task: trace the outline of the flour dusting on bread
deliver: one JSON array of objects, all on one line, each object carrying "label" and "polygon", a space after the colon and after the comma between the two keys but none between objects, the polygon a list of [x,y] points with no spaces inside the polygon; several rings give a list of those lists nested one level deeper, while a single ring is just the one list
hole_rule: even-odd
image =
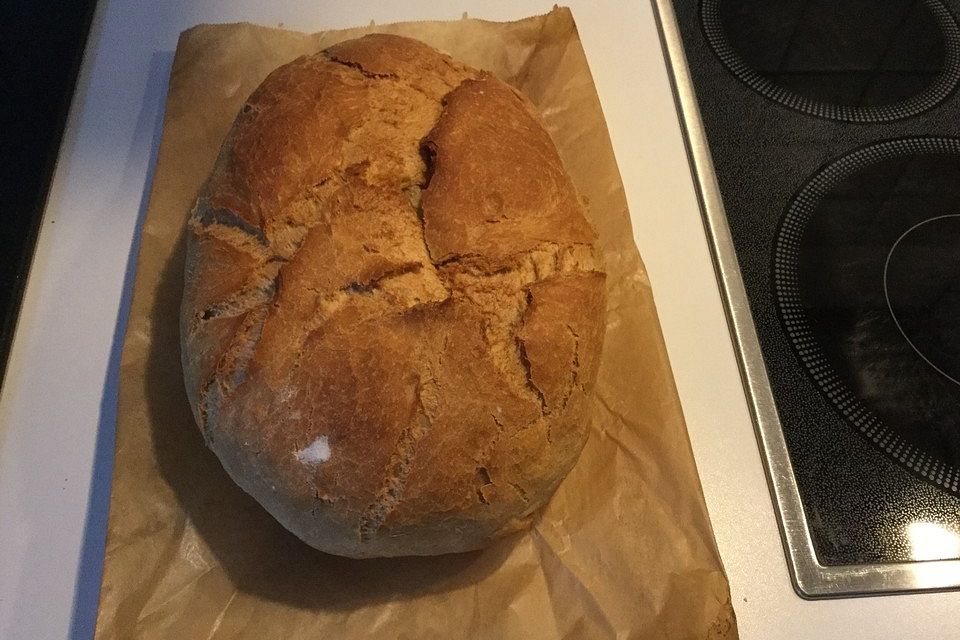
[{"label": "flour dusting on bread", "polygon": [[298,451],[293,455],[302,463],[309,466],[314,466],[329,460],[331,455],[331,451],[327,436],[321,436],[315,440],[308,446]]}]

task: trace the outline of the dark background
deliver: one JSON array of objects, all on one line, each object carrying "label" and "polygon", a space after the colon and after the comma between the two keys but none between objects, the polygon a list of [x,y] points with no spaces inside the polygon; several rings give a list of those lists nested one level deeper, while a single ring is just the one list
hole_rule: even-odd
[{"label": "dark background", "polygon": [[95,5],[95,0],[3,0],[0,4],[0,154],[0,385],[2,385],[6,363],[29,266],[81,60]]}]

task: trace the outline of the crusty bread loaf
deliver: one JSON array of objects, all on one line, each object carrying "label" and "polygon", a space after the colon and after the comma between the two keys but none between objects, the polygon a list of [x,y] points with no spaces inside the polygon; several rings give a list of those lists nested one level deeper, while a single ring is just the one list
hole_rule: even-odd
[{"label": "crusty bread loaf", "polygon": [[604,330],[605,288],[595,236],[548,133],[529,102],[502,81],[461,64],[415,40],[380,34],[348,41],[278,68],[266,78],[239,113],[188,222],[188,249],[181,319],[182,358],[188,396],[204,437],[231,477],[292,532],[319,550],[352,557],[441,554],[479,548],[496,537],[526,527],[576,461],[587,435],[587,396],[595,379]]}]

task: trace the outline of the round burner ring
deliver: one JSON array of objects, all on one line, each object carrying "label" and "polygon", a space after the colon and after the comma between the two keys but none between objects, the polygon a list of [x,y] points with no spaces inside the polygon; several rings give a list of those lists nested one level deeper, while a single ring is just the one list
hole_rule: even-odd
[{"label": "round burner ring", "polygon": [[944,67],[933,83],[923,91],[906,100],[893,104],[864,107],[850,106],[817,101],[778,84],[765,77],[749,65],[733,47],[727,36],[720,17],[720,4],[725,0],[702,0],[700,7],[701,26],[706,39],[714,52],[726,68],[737,78],[759,94],[782,105],[805,114],[832,120],[871,124],[888,122],[916,116],[938,105],[949,96],[960,83],[960,25],[942,0],[921,0],[923,6],[931,13],[944,39]]},{"label": "round burner ring", "polygon": [[781,326],[785,330],[794,352],[825,398],[829,400],[844,419],[883,452],[899,461],[902,466],[931,483],[954,495],[960,495],[960,469],[931,454],[905,439],[862,402],[844,381],[822,348],[804,309],[800,286],[800,270],[801,244],[808,225],[825,197],[856,173],[886,160],[913,155],[947,155],[960,156],[960,138],[929,137],[895,139],[873,144],[855,151],[834,161],[818,172],[794,197],[780,223],[774,242],[774,297]]},{"label": "round burner ring", "polygon": [[942,368],[926,353],[916,344],[902,325],[890,297],[889,276],[890,264],[896,250],[904,239],[922,227],[947,219],[960,218],[960,214],[945,214],[926,219],[912,226],[899,237],[889,251],[884,265],[883,276],[883,283],[884,295],[889,313],[896,327],[904,339],[918,356],[939,374],[954,384],[960,386],[960,381]]}]

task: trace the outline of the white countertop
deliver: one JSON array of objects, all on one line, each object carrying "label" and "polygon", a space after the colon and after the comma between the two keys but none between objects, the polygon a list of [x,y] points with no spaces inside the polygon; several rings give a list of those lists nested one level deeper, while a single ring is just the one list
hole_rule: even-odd
[{"label": "white countertop", "polygon": [[[512,20],[551,9],[550,0],[335,2],[228,0],[141,2],[134,0],[100,0],[38,244],[0,403],[0,638],[7,640],[49,640],[90,637],[95,614],[111,466],[118,363],[135,254],[134,232],[145,205],[159,133],[168,72],[179,32],[195,23],[248,21],[306,31],[416,19],[457,19],[463,14],[494,20]],[[650,2],[570,0],[600,95],[632,212],[637,243],[648,267],[693,446],[744,640],[831,638],[887,640],[960,638],[955,616],[960,607],[960,592],[809,602],[799,599],[791,587],[774,515],[713,272]]]}]

